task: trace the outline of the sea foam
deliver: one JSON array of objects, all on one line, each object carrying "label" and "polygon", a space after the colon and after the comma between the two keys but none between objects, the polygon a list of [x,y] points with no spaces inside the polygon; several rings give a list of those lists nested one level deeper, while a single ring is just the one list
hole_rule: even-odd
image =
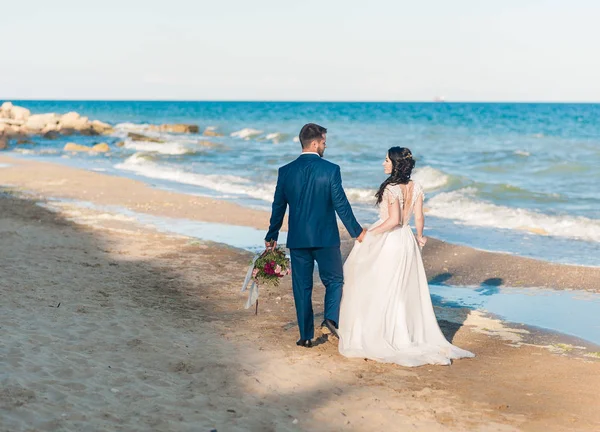
[{"label": "sea foam", "polygon": [[133,172],[139,175],[146,177],[177,182],[182,184],[193,185],[225,194],[229,196],[247,196],[268,202],[272,200],[275,188],[275,184],[254,184],[249,180],[242,177],[230,175],[216,175],[192,173],[184,170],[149,160],[142,154],[136,153],[127,159],[122,163],[115,166],[118,169]]},{"label": "sea foam", "polygon": [[476,189],[472,188],[464,188],[456,191],[443,192],[431,198],[427,203],[428,215],[455,220],[467,225],[522,230],[536,234],[547,235],[600,242],[600,220],[577,216],[563,215],[548,215],[525,209],[502,206],[480,200],[475,197]]}]

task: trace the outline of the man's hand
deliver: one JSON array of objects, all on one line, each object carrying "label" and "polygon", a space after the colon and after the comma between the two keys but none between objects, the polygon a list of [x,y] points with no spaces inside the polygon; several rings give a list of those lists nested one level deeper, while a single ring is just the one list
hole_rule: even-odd
[{"label": "man's hand", "polygon": [[364,228],[363,229],[361,233],[357,238],[357,241],[361,244],[366,234],[367,230],[368,229]]},{"label": "man's hand", "polygon": [[427,238],[423,236],[417,236],[417,240],[418,244],[421,248],[423,248],[427,242]]},{"label": "man's hand", "polygon": [[265,241],[265,246],[266,250],[274,250],[277,246],[277,241],[273,240],[271,241]]}]

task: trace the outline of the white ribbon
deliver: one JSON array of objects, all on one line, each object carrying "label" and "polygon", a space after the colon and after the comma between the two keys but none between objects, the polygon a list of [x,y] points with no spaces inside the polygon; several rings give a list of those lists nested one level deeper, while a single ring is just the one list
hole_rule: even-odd
[{"label": "white ribbon", "polygon": [[[241,291],[242,292],[249,290],[249,294],[248,299],[244,308],[248,309],[258,300],[259,294],[258,285],[254,279],[252,278],[252,274],[256,260],[260,257],[260,253],[254,256],[254,257],[250,265],[243,283]],[[250,285],[250,280],[252,282]]]}]

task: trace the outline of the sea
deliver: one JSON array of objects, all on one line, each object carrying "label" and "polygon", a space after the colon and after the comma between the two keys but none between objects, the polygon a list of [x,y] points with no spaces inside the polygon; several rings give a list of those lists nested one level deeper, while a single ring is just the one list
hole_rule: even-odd
[{"label": "sea", "polygon": [[[328,128],[326,159],[341,166],[343,185],[360,223],[368,224],[377,221],[374,192],[385,178],[382,165],[388,148],[398,146],[411,148],[416,160],[413,176],[425,189],[426,235],[479,249],[501,252],[554,262],[587,266],[600,266],[600,104],[488,103],[271,102],[93,101],[52,101],[12,100],[14,104],[28,108],[33,114],[50,112],[63,113],[72,111],[112,124],[116,131],[110,136],[69,136],[51,140],[34,136],[33,143],[14,146],[7,153],[18,157],[54,162],[143,181],[153,187],[232,201],[247,207],[269,210],[279,167],[295,159],[301,151],[297,133],[306,122],[314,122]],[[199,125],[200,133],[183,135],[147,131],[148,124],[185,123]],[[67,142],[89,145],[105,141],[112,148],[108,154],[66,153],[62,149]],[[129,131],[162,138],[164,143],[134,141],[128,138]],[[223,136],[202,136],[206,128]]]}]

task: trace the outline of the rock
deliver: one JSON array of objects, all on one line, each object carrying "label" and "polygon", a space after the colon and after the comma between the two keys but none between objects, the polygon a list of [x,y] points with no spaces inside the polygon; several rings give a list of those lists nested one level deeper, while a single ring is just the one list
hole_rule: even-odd
[{"label": "rock", "polygon": [[30,116],[30,111],[27,109],[23,107],[14,106],[13,105],[11,118],[14,120],[19,121],[23,121],[23,122],[27,121]]},{"label": "rock", "polygon": [[116,146],[118,147],[122,147],[126,144],[125,143],[124,141],[120,141],[116,143]]},{"label": "rock", "polygon": [[149,142],[164,143],[165,141],[158,138],[150,137],[145,135],[132,132],[129,132],[128,135],[129,138],[135,141],[144,141]]},{"label": "rock", "polygon": [[89,147],[81,145],[74,143],[68,143],[64,146],[63,150],[66,151],[78,152],[83,151],[91,151],[91,147]]},{"label": "rock", "polygon": [[97,120],[90,121],[88,117],[83,117],[76,112],[69,112],[60,117],[60,127],[63,129],[67,129],[77,131],[83,135],[94,136],[104,134],[109,134],[114,131],[111,125]]},{"label": "rock", "polygon": [[9,119],[19,122],[23,122],[23,123],[27,120],[30,115],[30,111],[23,107],[15,106],[10,102],[4,102],[0,108],[0,118]]},{"label": "rock", "polygon": [[196,125],[186,124],[164,124],[162,125],[151,125],[147,128],[152,131],[166,132],[175,133],[198,133],[200,128]]},{"label": "rock", "polygon": [[81,145],[74,143],[67,143],[63,149],[64,151],[79,152],[100,152],[104,153],[109,151],[109,147],[108,144],[104,143],[97,144],[92,147]]},{"label": "rock", "polygon": [[65,128],[61,127],[61,128],[58,132],[62,135],[64,136],[76,134],[74,133],[78,132],[74,129],[70,128]]},{"label": "rock", "polygon": [[215,137],[219,137],[223,136],[223,134],[216,132],[217,131],[213,128],[206,128],[203,133],[204,136]]},{"label": "rock", "polygon": [[114,132],[114,130],[110,124],[105,123],[98,120],[95,120],[91,122],[91,128],[100,134],[109,134],[113,132]]},{"label": "rock", "polygon": [[48,131],[43,134],[43,138],[51,140],[57,139],[60,135],[58,131],[54,130],[49,130],[51,131]]},{"label": "rock", "polygon": [[78,132],[82,135],[87,136],[96,136],[100,134],[94,129],[90,127],[88,128],[79,130]]},{"label": "rock", "polygon": [[105,153],[109,151],[110,149],[107,143],[101,143],[97,144],[92,147],[93,151]]},{"label": "rock", "polygon": [[3,136],[11,137],[17,135],[25,135],[28,133],[27,132],[23,127],[14,125],[6,124],[0,124],[0,135],[5,135]]},{"label": "rock", "polygon": [[6,125],[22,127],[22,129],[9,129],[3,126],[2,131],[6,134],[12,134],[24,132],[26,134],[45,134],[49,132],[60,132],[61,135],[70,135],[76,133],[80,133],[84,135],[92,135],[109,134],[114,131],[111,125],[98,120],[90,121],[88,117],[82,117],[78,112],[71,112],[61,115],[53,113],[30,115],[30,111],[25,108],[12,105],[12,102],[5,102],[0,108],[0,125]]},{"label": "rock", "polygon": [[34,142],[29,139],[28,139],[24,137],[20,137],[16,139],[16,144],[20,145],[25,144],[34,144]]},{"label": "rock", "polygon": [[33,133],[37,133],[47,127],[51,127],[51,125],[55,125],[59,123],[60,116],[54,113],[49,113],[47,114],[43,114],[31,115],[27,120],[24,126],[28,131]]},{"label": "rock", "polygon": [[26,121],[12,119],[6,118],[0,118],[0,124],[4,124],[22,126],[25,122]]},{"label": "rock", "polygon": [[89,119],[86,117],[82,117],[76,112],[70,112],[65,114],[60,117],[60,122],[61,128],[69,128],[73,129],[78,130],[89,128]]},{"label": "rock", "polygon": [[8,138],[4,136],[0,136],[0,150],[5,150],[8,146]]},{"label": "rock", "polygon": [[8,102],[4,102],[0,107],[0,113],[9,112],[12,110],[13,106],[12,102],[6,101]]},{"label": "rock", "polygon": [[47,124],[41,131],[39,131],[40,134],[44,135],[49,132],[57,132],[61,129],[61,125],[58,123],[49,123],[51,124]]}]

